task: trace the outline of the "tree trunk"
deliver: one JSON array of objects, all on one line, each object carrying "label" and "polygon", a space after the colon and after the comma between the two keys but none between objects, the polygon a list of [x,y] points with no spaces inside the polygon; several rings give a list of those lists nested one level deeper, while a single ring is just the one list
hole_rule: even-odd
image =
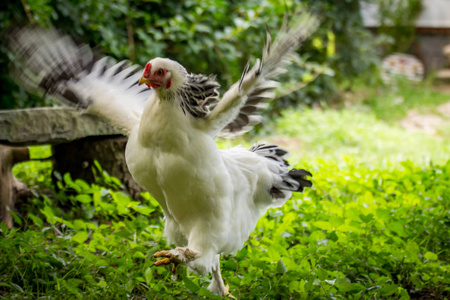
[{"label": "tree trunk", "polygon": [[89,137],[73,141],[68,143],[60,144],[53,146],[54,170],[61,174],[70,173],[73,179],[79,178],[89,183],[95,182],[95,177],[92,169],[94,167],[94,160],[97,160],[103,169],[113,176],[117,178],[124,184],[126,192],[134,198],[139,198],[142,190],[133,179],[127,168],[125,160],[125,149],[127,138],[123,136],[115,136],[113,137]]},{"label": "tree trunk", "polygon": [[9,212],[9,211],[14,209],[14,205],[19,197],[25,196],[29,195],[29,190],[26,185],[16,179],[13,175],[12,168],[16,163],[29,160],[29,151],[27,147],[12,147],[0,145],[0,221],[4,222],[8,228],[12,228],[13,223],[13,219]]}]

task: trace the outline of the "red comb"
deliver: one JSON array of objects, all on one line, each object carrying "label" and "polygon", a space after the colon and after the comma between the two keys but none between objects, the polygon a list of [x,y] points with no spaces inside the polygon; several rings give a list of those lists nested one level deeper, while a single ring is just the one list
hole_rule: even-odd
[{"label": "red comb", "polygon": [[150,75],[150,71],[152,66],[151,63],[147,63],[145,67],[143,77],[148,77]]}]

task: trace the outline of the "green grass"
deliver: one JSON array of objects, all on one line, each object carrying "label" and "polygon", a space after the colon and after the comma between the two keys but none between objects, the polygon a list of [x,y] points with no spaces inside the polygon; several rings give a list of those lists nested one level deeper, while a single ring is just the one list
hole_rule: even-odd
[{"label": "green grass", "polygon": [[359,164],[381,168],[389,166],[398,166],[399,162],[409,159],[414,161],[418,165],[426,165],[431,161],[438,163],[444,163],[449,159],[450,145],[450,140],[430,136],[424,133],[409,132],[396,125],[391,125],[377,119],[374,113],[353,109],[343,110],[288,110],[284,112],[284,117],[278,119],[274,130],[275,136],[287,136],[287,145],[289,149],[289,141],[293,141],[297,149],[290,149],[295,161],[301,160],[325,160],[337,164],[347,164],[346,157],[350,157]]},{"label": "green grass", "polygon": [[414,109],[421,113],[436,113],[436,109],[439,105],[450,101],[450,93],[441,91],[437,88],[428,83],[419,84],[415,85],[407,82],[399,82],[397,86],[393,87],[377,88],[370,89],[364,88],[365,94],[362,104],[369,107],[370,111],[372,111],[378,119],[384,120],[390,122],[394,122],[407,116],[408,112],[409,111]]},{"label": "green grass", "polygon": [[[379,112],[358,108],[339,110],[289,110],[267,128],[273,134],[248,141],[218,141],[222,148],[240,143],[246,146],[260,139],[280,143],[291,151],[290,163],[313,172],[314,187],[303,194],[297,194],[282,207],[272,209],[260,220],[245,247],[236,254],[222,259],[223,276],[233,296],[243,299],[413,299],[427,296],[436,299],[449,299],[449,228],[450,180],[449,139],[408,132],[392,122],[396,116],[383,117],[389,109],[380,106]],[[156,299],[213,298],[206,289],[210,278],[194,275],[185,268],[179,268],[181,281],[171,281],[169,269],[151,267],[153,253],[169,247],[161,237],[163,226],[162,212],[156,201],[147,194],[141,203],[120,192],[120,184],[104,173],[98,183],[90,185],[65,175],[58,184],[61,189],[50,198],[42,195],[33,198],[16,212],[15,229],[9,230],[0,224],[0,297],[11,299],[38,298],[98,299]],[[13,172],[25,182],[47,185],[48,166],[33,162],[18,166]],[[48,153],[35,149],[35,157],[45,157]]]}]

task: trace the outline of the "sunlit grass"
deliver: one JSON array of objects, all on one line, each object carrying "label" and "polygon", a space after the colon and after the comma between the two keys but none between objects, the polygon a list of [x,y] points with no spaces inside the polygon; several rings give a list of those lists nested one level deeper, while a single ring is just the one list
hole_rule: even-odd
[{"label": "sunlit grass", "polygon": [[375,115],[379,119],[392,123],[407,116],[408,112],[413,109],[421,113],[436,113],[437,106],[450,101],[450,93],[441,91],[435,86],[428,82],[418,84],[414,84],[409,82],[400,82],[396,85],[386,86],[382,88],[378,87],[371,88],[363,87],[363,96],[358,99],[353,99],[354,102],[362,104],[368,107]]},{"label": "sunlit grass", "polygon": [[46,159],[51,157],[52,153],[51,146],[47,145],[42,146],[29,146],[30,155],[30,159],[34,160],[36,161],[28,161],[16,164],[13,168],[13,174],[20,180],[26,182],[28,186],[33,188],[38,187],[42,188],[47,187],[51,184],[51,178],[52,162]]},{"label": "sunlit grass", "polygon": [[285,136],[301,147],[298,149],[290,149],[295,158],[299,157],[303,159],[320,159],[338,163],[345,161],[345,157],[351,157],[355,161],[377,168],[391,164],[395,164],[408,159],[413,160],[416,164],[425,165],[432,161],[436,163],[441,163],[449,159],[450,144],[449,140],[431,136],[418,132],[409,132],[395,124],[388,124],[380,120],[372,113],[354,109],[334,110],[288,110],[283,113],[283,117],[276,120],[276,136]]}]

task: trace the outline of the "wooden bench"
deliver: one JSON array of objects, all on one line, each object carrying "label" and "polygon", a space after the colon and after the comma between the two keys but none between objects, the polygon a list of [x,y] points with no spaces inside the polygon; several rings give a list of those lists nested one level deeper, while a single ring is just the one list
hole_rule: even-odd
[{"label": "wooden bench", "polygon": [[52,155],[53,169],[63,174],[69,171],[73,178],[80,178],[90,182],[94,181],[94,175],[92,171],[93,159],[98,160],[103,169],[123,182],[126,190],[131,196],[137,196],[142,191],[133,180],[127,169],[124,156],[124,151],[127,139],[117,130],[96,117],[82,114],[74,108],[42,108],[11,110],[0,110],[0,221],[3,220],[8,227],[12,227],[13,221],[8,211],[13,209],[17,198],[28,193],[28,188],[14,177],[12,173],[12,168],[16,163],[31,160],[26,146],[37,145],[52,145]]}]

